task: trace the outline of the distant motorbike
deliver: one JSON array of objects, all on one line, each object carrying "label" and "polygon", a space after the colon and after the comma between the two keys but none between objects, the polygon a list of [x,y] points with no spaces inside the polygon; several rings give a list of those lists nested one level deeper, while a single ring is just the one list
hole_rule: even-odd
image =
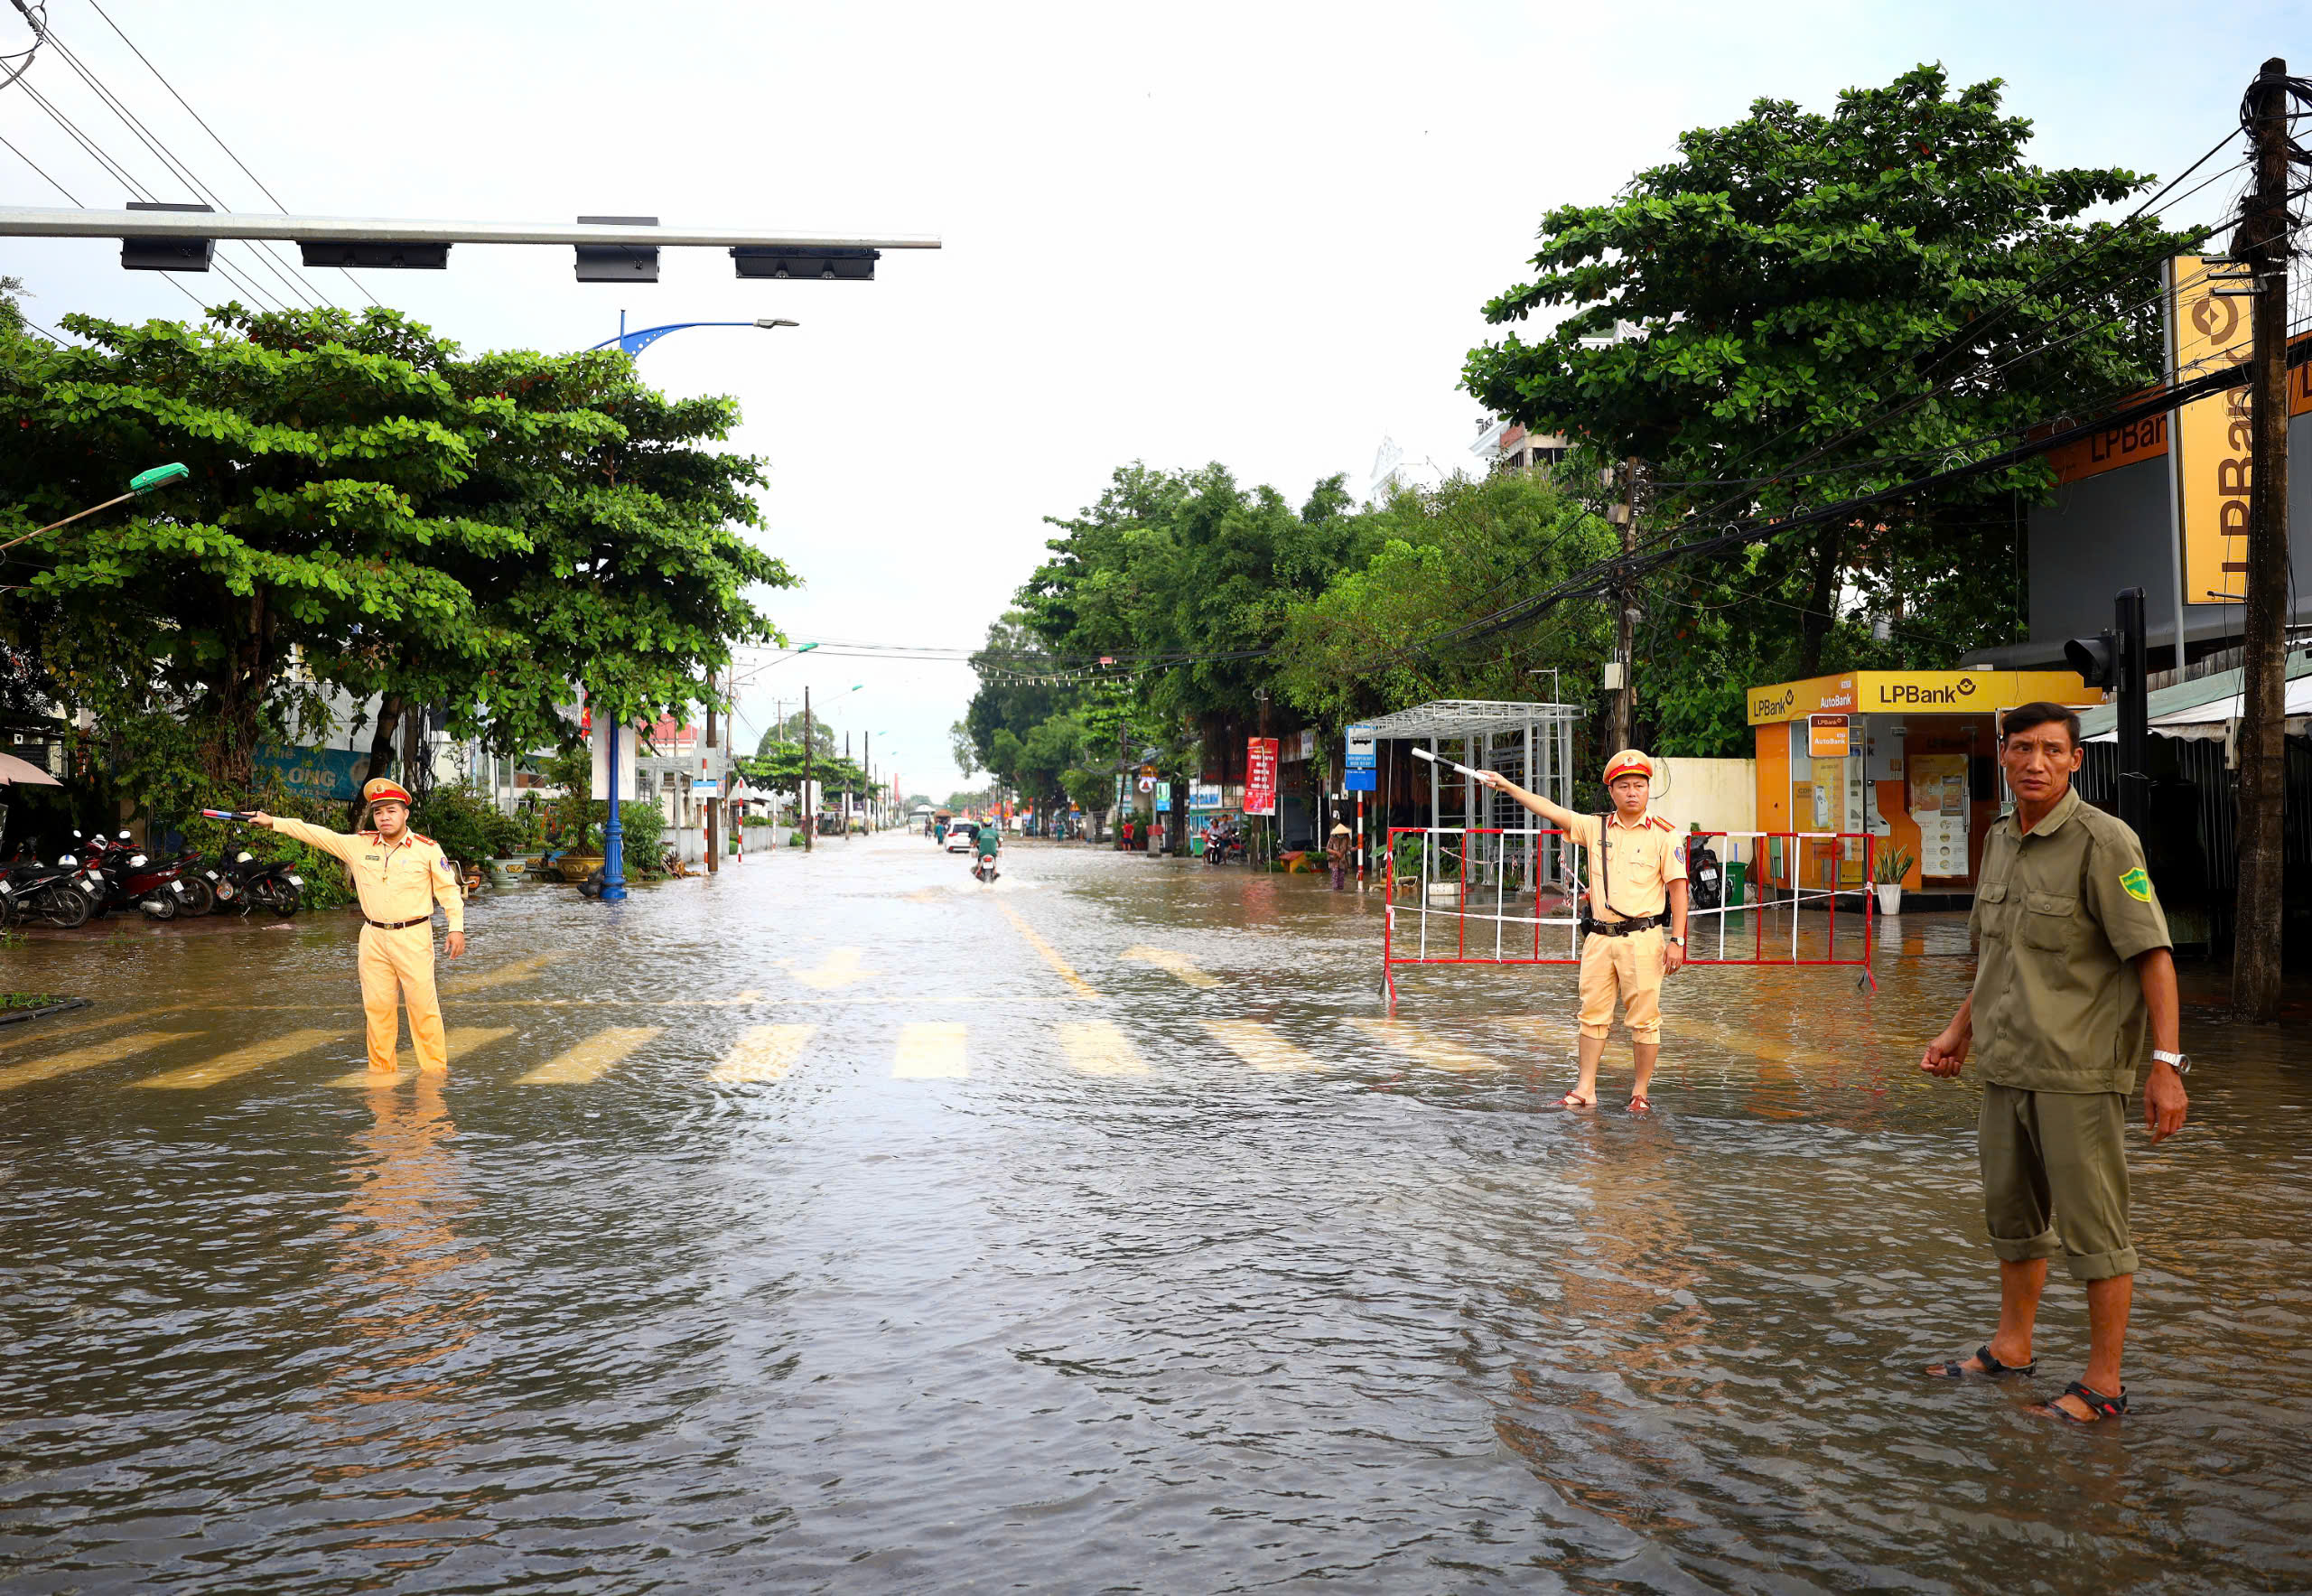
[{"label": "distant motorbike", "polygon": [[993,884],[999,873],[994,855],[977,855],[971,873],[984,884]]},{"label": "distant motorbike", "polygon": [[96,913],[96,904],[104,891],[101,882],[86,870],[74,855],[66,854],[51,865],[26,858],[10,865],[0,878],[0,926],[14,925],[33,918],[67,929],[82,926]]},{"label": "distant motorbike", "polygon": [[216,901],[211,884],[197,872],[198,856],[189,852],[167,862],[157,862],[135,849],[125,829],[114,840],[94,839],[87,847],[92,863],[102,872],[107,882],[107,908],[122,908],[133,903],[148,918],[163,920],[212,912]]}]

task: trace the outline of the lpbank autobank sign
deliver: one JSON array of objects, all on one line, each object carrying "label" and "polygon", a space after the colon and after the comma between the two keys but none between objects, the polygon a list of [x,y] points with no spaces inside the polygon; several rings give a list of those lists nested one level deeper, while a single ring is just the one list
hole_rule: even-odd
[{"label": "lpbank autobank sign", "polygon": [[1807,720],[1808,716],[1823,713],[1983,714],[2040,699],[2073,705],[2094,705],[2102,697],[2071,672],[1953,671],[1881,672],[1870,671],[1751,688],[1747,695],[1748,721],[1752,726]]}]

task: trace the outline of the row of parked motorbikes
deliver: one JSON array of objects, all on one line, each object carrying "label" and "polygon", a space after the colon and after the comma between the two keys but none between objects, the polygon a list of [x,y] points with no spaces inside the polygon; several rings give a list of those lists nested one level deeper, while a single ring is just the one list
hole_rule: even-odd
[{"label": "row of parked motorbikes", "polygon": [[28,843],[15,859],[0,867],[0,929],[35,920],[67,929],[81,926],[95,917],[134,908],[149,919],[162,920],[231,911],[246,914],[260,909],[286,919],[301,908],[303,880],[284,863],[257,859],[248,850],[231,848],[210,857],[189,852],[159,861],[136,849],[126,829],[113,838],[88,837],[75,830],[73,848],[47,863],[39,863]]}]

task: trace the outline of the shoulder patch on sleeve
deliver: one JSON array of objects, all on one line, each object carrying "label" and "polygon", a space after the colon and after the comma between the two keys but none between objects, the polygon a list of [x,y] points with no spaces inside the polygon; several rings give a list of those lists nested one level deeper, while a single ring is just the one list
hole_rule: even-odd
[{"label": "shoulder patch on sleeve", "polygon": [[2138,866],[2130,869],[2121,875],[2119,884],[2130,897],[2143,902],[2150,902],[2153,895],[2150,881],[2144,868]]}]

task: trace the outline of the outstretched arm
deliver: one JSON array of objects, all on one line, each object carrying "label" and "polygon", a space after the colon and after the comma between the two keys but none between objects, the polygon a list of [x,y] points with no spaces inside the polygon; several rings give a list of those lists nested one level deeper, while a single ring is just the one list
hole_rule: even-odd
[{"label": "outstretched arm", "polygon": [[1497,771],[1487,770],[1478,773],[1482,784],[1495,790],[1505,792],[1530,811],[1570,830],[1577,829],[1582,817],[1517,785]]},{"label": "outstretched arm", "polygon": [[251,816],[252,822],[311,845],[342,860],[350,860],[361,841],[357,836],[334,832],[294,818],[277,817],[258,810]]}]

